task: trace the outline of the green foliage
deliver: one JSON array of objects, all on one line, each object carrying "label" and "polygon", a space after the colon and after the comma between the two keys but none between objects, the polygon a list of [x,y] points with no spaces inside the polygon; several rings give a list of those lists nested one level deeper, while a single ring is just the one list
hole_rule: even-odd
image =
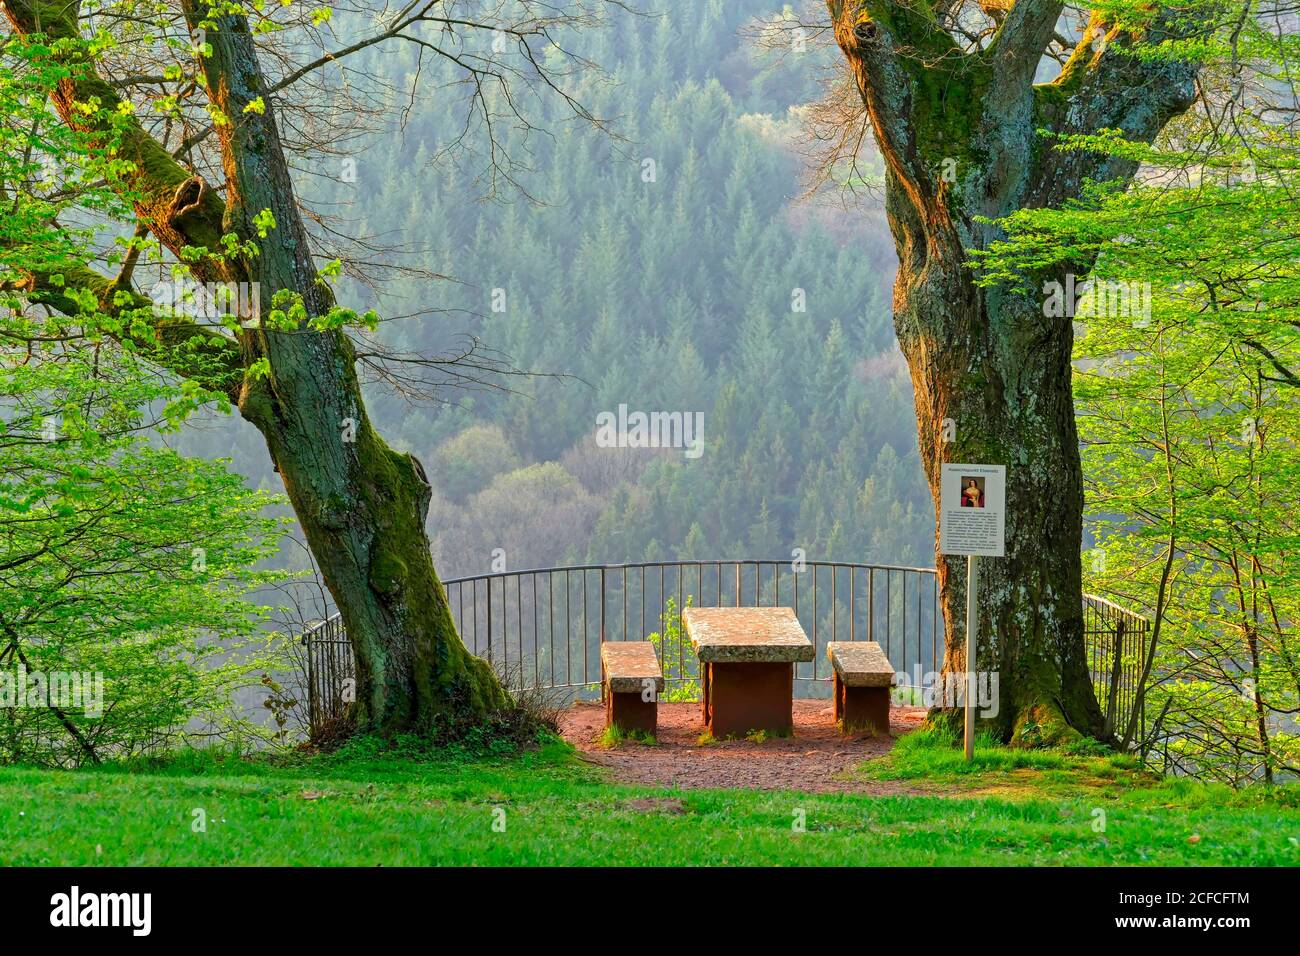
[{"label": "green foliage", "polygon": [[[682,625],[682,613],[677,609],[675,597],[668,597],[661,619],[661,630],[650,634],[647,638],[653,645],[661,666],[666,676],[677,672],[672,665],[675,661],[680,669],[681,681],[666,682],[665,689],[659,696],[660,702],[698,702],[701,698],[701,688],[698,672],[699,664],[697,656]],[[686,609],[692,606],[693,596],[687,595],[685,602]]]},{"label": "green foliage", "polygon": [[[1059,770],[1071,765],[1067,751],[1057,749],[1009,747],[984,730],[977,733],[974,758],[969,763],[965,760],[963,740],[949,728],[924,728],[900,737],[887,757],[867,764],[863,771],[871,778],[923,780],[931,784],[940,784],[955,776],[981,775],[991,771],[1040,770]],[[1135,768],[1136,762],[1128,758],[1120,758],[1127,766]]]},{"label": "green foliage", "polygon": [[[30,705],[0,711],[0,760],[67,764],[141,752],[173,744],[189,733],[251,732],[227,720],[233,695],[275,664],[266,660],[264,637],[257,636],[266,612],[244,600],[246,592],[279,579],[281,574],[252,570],[272,554],[278,524],[259,515],[275,499],[249,490],[220,463],[186,458],[147,439],[149,430],[161,423],[150,413],[181,391],[107,345],[82,346],[66,341],[56,349],[33,343],[18,366],[9,353],[0,364],[0,540],[0,661],[6,672],[102,674],[104,693],[102,714]],[[12,314],[0,317],[0,331],[13,329]]]},{"label": "green foliage", "polygon": [[[279,524],[260,515],[276,499],[250,490],[222,462],[185,458],[161,441],[203,404],[228,402],[194,382],[159,374],[144,353],[164,346],[152,327],[151,309],[106,283],[76,290],[57,277],[51,286],[68,290],[58,312],[38,306],[22,293],[30,275],[83,271],[101,237],[99,228],[61,229],[56,220],[83,221],[87,208],[109,218],[131,215],[109,188],[121,171],[120,161],[50,120],[44,105],[61,72],[35,46],[9,35],[2,41],[7,70],[0,74],[0,101],[7,111],[0,179],[10,188],[0,226],[0,467],[0,713],[0,761],[66,766],[157,751],[189,738],[255,740],[262,732],[232,715],[232,697],[277,665],[266,654],[265,610],[245,601],[246,593],[283,577],[254,569],[273,555]],[[95,700],[34,688],[33,680],[86,674]],[[136,236],[112,244],[108,262],[125,265],[151,248]],[[58,169],[53,187],[36,175],[40,169]],[[17,699],[23,679],[30,693]]]},{"label": "green foliage", "polygon": [[657,744],[656,736],[640,730],[627,731],[616,725],[608,725],[603,732],[599,740],[600,746],[607,748],[614,748],[624,743],[630,742],[648,746],[653,746]]},{"label": "green foliage", "polygon": [[[429,516],[442,574],[480,573],[495,547],[506,548],[511,568],[641,560],[653,541],[664,557],[748,556],[785,559],[796,546],[810,555],[907,564],[930,562],[933,514],[917,456],[909,378],[895,342],[890,313],[893,247],[871,220],[792,202],[803,169],[794,147],[801,128],[790,108],[817,96],[813,67],[835,55],[816,43],[795,59],[765,54],[741,34],[757,20],[778,14],[768,3],[745,3],[677,5],[652,18],[614,16],[603,30],[582,34],[582,48],[609,76],[574,76],[571,92],[597,115],[614,117],[628,147],[572,123],[556,102],[539,116],[564,135],[529,138],[526,188],[541,201],[483,204],[477,169],[428,162],[461,132],[459,116],[444,103],[416,100],[401,134],[385,130],[385,147],[358,156],[356,183],[333,184],[318,198],[365,207],[365,219],[401,235],[403,244],[449,251],[425,265],[458,280],[435,286],[439,320],[383,324],[377,334],[392,349],[424,355],[441,352],[454,332],[476,335],[526,370],[572,376],[510,380],[511,391],[475,391],[435,407],[413,407],[398,397],[375,397],[373,421],[428,465],[438,492]],[[630,409],[704,412],[704,454],[693,461],[677,451],[603,449],[594,445],[596,415],[625,403]],[[430,306],[428,282],[396,275],[381,287],[392,315]],[[415,71],[414,49],[397,45],[358,55],[357,66],[396,78]],[[557,463],[582,489],[553,495],[551,485],[506,479],[542,463]],[[504,150],[524,149],[523,133],[501,128]],[[434,84],[451,78],[438,64],[425,63],[423,76]],[[343,281],[344,297],[364,301],[367,291]],[[655,181],[642,182],[642,159],[655,160]]]},{"label": "green foliage", "polygon": [[[24,666],[28,672],[83,672],[103,675],[105,707],[101,715],[87,716],[41,708],[0,712],[0,759],[65,763],[151,749],[181,738],[192,720],[204,718],[204,732],[220,731],[233,694],[268,666],[257,633],[264,612],[244,600],[245,593],[281,575],[250,570],[270,555],[276,526],[258,514],[273,499],[250,491],[220,463],[187,459],[131,434],[114,435],[101,417],[80,420],[77,433],[40,442],[31,421],[48,412],[55,393],[15,394],[15,378],[0,371],[0,392],[27,418],[7,417],[0,429],[0,533],[6,558],[0,576],[0,626],[6,669]],[[99,377],[100,396],[112,395],[112,380]],[[98,411],[92,402],[81,411]]]},{"label": "green foliage", "polygon": [[1203,100],[1152,148],[1125,142],[1120,134],[1061,140],[1056,149],[1103,151],[1143,162],[1144,172],[1127,192],[1095,188],[1063,210],[1024,210],[1005,223],[1010,235],[981,262],[989,282],[1018,281],[1048,267],[1097,260],[1092,274],[1108,295],[1094,295],[1077,316],[1075,393],[1083,451],[1088,528],[1096,543],[1085,559],[1085,588],[1145,613],[1154,623],[1153,643],[1127,654],[1131,667],[1151,670],[1144,705],[1148,738],[1140,741],[1135,718],[1121,715],[1117,735],[1138,745],[1158,767],[1239,783],[1293,778],[1300,767],[1300,739],[1294,718],[1300,707],[1300,568],[1295,564],[1300,523],[1295,505],[1300,476],[1300,210],[1300,130],[1290,119],[1297,38],[1274,23],[1234,4],[1222,12],[1224,29],[1202,33],[1194,46],[1146,48],[1144,57],[1195,55],[1205,61]]},{"label": "green foliage", "polygon": [[454,502],[464,502],[469,496],[485,489],[495,475],[516,470],[523,464],[498,425],[476,425],[469,428],[440,445],[430,464],[434,474],[438,475],[439,491]]}]

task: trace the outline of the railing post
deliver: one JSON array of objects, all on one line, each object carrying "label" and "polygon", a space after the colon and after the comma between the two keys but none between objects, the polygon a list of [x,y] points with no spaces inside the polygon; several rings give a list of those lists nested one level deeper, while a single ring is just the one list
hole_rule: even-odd
[{"label": "railing post", "polygon": [[869,570],[868,577],[868,607],[867,638],[868,642],[874,640],[874,576],[875,568],[873,567]]},{"label": "railing post", "polygon": [[308,680],[307,684],[308,724],[309,734],[314,736],[319,725],[316,712],[318,705],[318,692],[315,686],[315,672],[311,639],[311,632],[307,631],[303,636],[302,642],[306,651]]},{"label": "railing post", "polygon": [[1103,730],[1105,736],[1109,737],[1115,727],[1122,668],[1123,640],[1127,623],[1122,616],[1116,616],[1115,621],[1113,654],[1108,694],[1107,709],[1104,719]]}]

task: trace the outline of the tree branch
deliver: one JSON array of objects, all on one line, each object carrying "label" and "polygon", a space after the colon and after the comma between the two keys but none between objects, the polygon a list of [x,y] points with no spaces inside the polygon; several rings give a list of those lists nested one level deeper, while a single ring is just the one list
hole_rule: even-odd
[{"label": "tree branch", "polygon": [[[123,178],[133,197],[137,215],[179,260],[189,262],[194,275],[202,281],[232,281],[214,261],[182,255],[186,247],[220,248],[224,203],[204,180],[176,161],[167,149],[143,129],[114,88],[99,76],[85,49],[79,29],[80,0],[5,0],[4,11],[15,29],[23,36],[42,34],[52,41],[71,41],[57,47],[51,58],[70,71],[53,95],[54,107],[66,125],[91,137],[96,147],[113,150],[133,165]],[[98,108],[87,111],[78,107],[95,102]]]},{"label": "tree branch", "polygon": [[[186,378],[191,378],[210,390],[219,392],[236,402],[244,374],[244,365],[239,346],[235,341],[182,315],[155,315],[150,332],[144,335],[132,334],[131,323],[125,323],[117,340],[129,342],[156,364]],[[71,317],[84,314],[81,302],[74,293],[79,290],[89,292],[104,315],[115,316],[128,309],[153,309],[155,304],[149,299],[75,260],[67,260],[41,272],[27,271],[24,282],[12,286],[15,291],[23,292],[32,302],[45,305]]]},{"label": "tree branch", "polygon": [[985,54],[993,65],[993,79],[995,87],[1018,89],[1033,79],[1039,62],[1048,49],[1056,34],[1056,24],[1064,8],[1063,0],[1016,0],[995,34]]},{"label": "tree branch", "polygon": [[216,125],[226,179],[225,227],[246,241],[259,235],[255,219],[266,209],[276,222],[269,235],[259,241],[259,255],[242,263],[248,278],[261,283],[261,295],[270,298],[283,289],[300,294],[310,315],[322,315],[334,304],[331,290],[318,276],[282,147],[274,111],[266,102],[268,93],[246,16],[213,14],[208,0],[182,0],[182,7],[191,30],[205,29],[212,53],[201,58],[202,75],[210,101],[228,120]]},{"label": "tree branch", "polygon": [[964,61],[965,55],[950,35],[938,24],[928,4],[921,0],[913,4],[891,0],[828,0],[835,38],[844,53],[868,113],[882,156],[918,211],[925,208],[929,196],[933,194],[933,170],[928,169],[919,144],[913,85],[926,86],[941,65],[951,70],[951,63]]},{"label": "tree branch", "polygon": [[1282,363],[1280,359],[1269,349],[1257,340],[1249,338],[1242,338],[1242,343],[1262,355],[1279,374],[1281,378],[1271,377],[1269,380],[1295,387],[1300,387],[1300,375]]},{"label": "tree branch", "polygon": [[[1171,119],[1195,103],[1197,69],[1195,63],[1161,58],[1140,58],[1134,48],[1140,43],[1151,47],[1168,38],[1186,38],[1187,29],[1175,29],[1175,14],[1166,10],[1150,27],[1138,34],[1108,25],[1101,13],[1094,13],[1065,67],[1054,82],[1036,87],[1041,124],[1059,136],[1092,135],[1104,130],[1120,130],[1127,139],[1150,144]],[[1053,153],[1053,159],[1045,164],[1030,206],[1057,206],[1068,197],[1076,194],[1083,179],[1100,181],[1129,178],[1138,166],[1137,160],[1100,151],[1074,150]],[[1213,25],[1202,24],[1200,30],[1213,30]]]}]

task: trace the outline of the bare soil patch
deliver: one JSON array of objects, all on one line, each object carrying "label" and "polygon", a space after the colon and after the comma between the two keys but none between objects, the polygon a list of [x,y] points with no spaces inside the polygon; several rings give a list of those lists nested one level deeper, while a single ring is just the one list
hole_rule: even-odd
[{"label": "bare soil patch", "polygon": [[657,744],[653,745],[630,742],[608,749],[598,743],[604,729],[604,708],[600,703],[576,703],[560,716],[561,734],[591,762],[610,768],[615,780],[696,790],[701,788],[863,793],[885,795],[923,792],[905,782],[853,780],[846,777],[856,766],[889,752],[895,737],[916,728],[925,716],[924,707],[893,708],[890,712],[890,737],[842,736],[835,727],[831,700],[794,700],[794,737],[762,740],[731,740],[699,744],[703,726],[699,703],[659,703]]}]

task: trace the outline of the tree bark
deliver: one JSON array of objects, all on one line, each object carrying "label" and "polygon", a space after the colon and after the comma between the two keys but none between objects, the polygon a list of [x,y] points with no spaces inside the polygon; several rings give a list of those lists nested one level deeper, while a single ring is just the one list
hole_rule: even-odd
[{"label": "tree bark", "polygon": [[[1032,83],[1038,63],[1051,38],[1063,4],[1042,0],[1018,0],[984,50],[964,53],[924,4],[829,1],[836,36],[861,94],[886,166],[886,209],[899,260],[893,308],[897,338],[909,365],[914,389],[920,451],[938,517],[941,464],[949,461],[1007,465],[1006,556],[981,562],[977,668],[998,674],[998,713],[983,723],[1006,741],[1052,744],[1082,733],[1100,737],[1105,731],[1084,655],[1081,570],[1082,480],[1071,388],[1072,315],[1047,315],[1042,301],[1045,282],[1084,281],[1092,261],[1025,274],[1024,286],[978,286],[970,258],[1004,235],[994,221],[1021,208],[1052,206],[1081,195],[1085,181],[1131,180],[1136,164],[1103,154],[1055,151],[1039,129],[1068,134],[1119,128],[1130,138],[1150,142],[1167,122],[1192,103],[1194,71],[1180,65],[1143,63],[1122,53],[1134,41],[1095,18],[1060,77],[1050,85]],[[965,561],[937,554],[936,559],[945,626],[945,675],[965,672]],[[931,716],[938,722],[954,721],[957,712],[940,708]],[[955,423],[955,441],[943,442],[943,420]]]},{"label": "tree bark", "polygon": [[[357,662],[357,724],[365,732],[435,734],[482,720],[510,705],[509,697],[487,663],[469,653],[459,637],[432,560],[425,525],[432,488],[418,459],[390,449],[371,426],[359,387],[352,343],[342,330],[311,331],[305,318],[293,328],[261,326],[240,331],[237,342],[213,332],[213,352],[227,358],[238,349],[236,385],[225,376],[213,385],[235,396],[241,415],[261,431],[303,532],[343,619]],[[79,52],[62,56],[72,75],[61,83],[54,104],[66,124],[111,144],[135,164],[127,179],[141,220],[179,260],[186,246],[221,250],[221,237],[231,234],[258,245],[257,255],[193,261],[192,272],[199,281],[258,283],[263,312],[280,291],[300,296],[307,318],[327,315],[334,305],[331,291],[316,270],[282,150],[273,107],[245,17],[225,15],[209,19],[205,0],[185,0],[182,6],[192,30],[204,29],[213,52],[201,62],[209,99],[229,122],[217,124],[226,181],[222,194],[180,164],[136,122],[113,134],[101,116],[114,113],[120,98]],[[6,0],[5,11],[18,32],[60,38],[79,37],[77,4],[44,0]],[[266,209],[276,223],[261,237],[256,219]],[[97,97],[104,112],[82,112],[75,106]]]}]

